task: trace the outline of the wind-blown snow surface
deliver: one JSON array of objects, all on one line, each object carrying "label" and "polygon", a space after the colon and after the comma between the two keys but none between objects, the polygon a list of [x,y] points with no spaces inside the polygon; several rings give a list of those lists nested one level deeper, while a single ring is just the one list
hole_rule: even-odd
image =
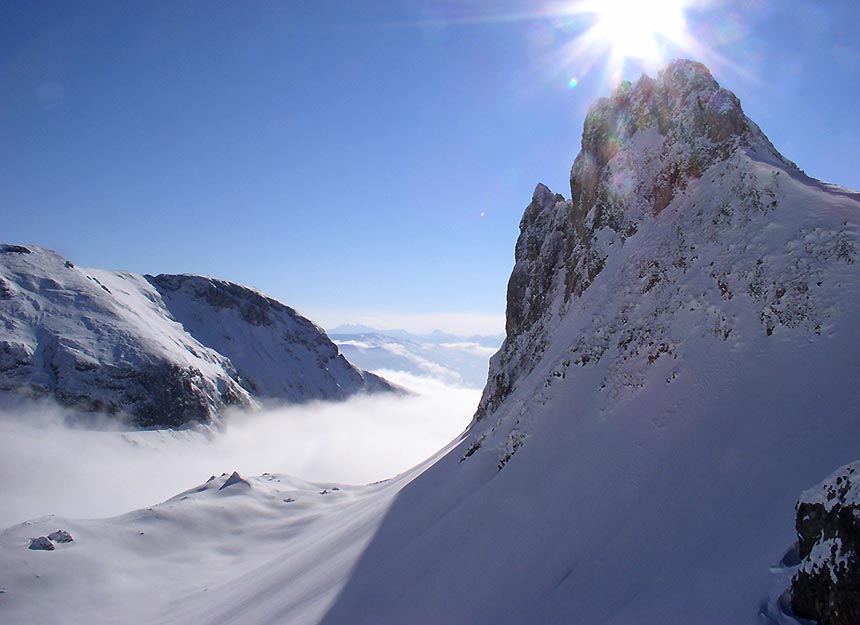
[{"label": "wind-blown snow surface", "polygon": [[[259,476],[224,487],[230,476],[224,473],[159,505],[107,520],[79,521],[50,516],[10,528],[0,533],[0,622],[12,624],[68,625],[72,624],[105,625],[221,623],[312,623],[318,620],[335,596],[353,564],[378,525],[390,501],[407,477],[368,486],[354,487],[307,483],[277,474]],[[74,540],[47,553],[28,550],[29,537],[45,535],[60,528],[70,532]]]}]

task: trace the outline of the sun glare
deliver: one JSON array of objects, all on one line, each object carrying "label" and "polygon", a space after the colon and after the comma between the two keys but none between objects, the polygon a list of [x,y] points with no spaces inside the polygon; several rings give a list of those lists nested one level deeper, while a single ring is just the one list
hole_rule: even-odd
[{"label": "sun glare", "polygon": [[569,82],[571,89],[596,67],[602,68],[605,80],[614,85],[634,65],[645,71],[653,71],[676,56],[685,55],[697,56],[701,49],[687,29],[686,11],[702,0],[573,0],[551,6],[547,11],[573,36],[565,53],[565,61],[578,76]]},{"label": "sun glare", "polygon": [[593,29],[593,36],[606,42],[612,48],[612,54],[627,59],[635,59],[647,61],[659,61],[663,55],[663,51],[666,43],[679,42],[686,29],[684,16],[685,0],[652,0],[648,2],[625,0],[598,0],[589,4],[597,19]]}]

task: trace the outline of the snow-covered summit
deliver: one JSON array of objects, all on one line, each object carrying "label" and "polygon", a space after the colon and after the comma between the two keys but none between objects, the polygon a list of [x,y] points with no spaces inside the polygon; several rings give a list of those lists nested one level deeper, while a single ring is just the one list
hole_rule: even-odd
[{"label": "snow-covered summit", "polygon": [[725,159],[738,148],[745,148],[761,159],[768,159],[796,171],[796,166],[779,154],[757,125],[744,114],[739,100],[734,94],[720,86],[703,64],[679,59],[660,72],[655,80],[644,74],[636,83],[623,82],[609,98],[602,98],[590,107],[584,125],[581,150],[571,170],[571,199],[581,199],[586,206],[597,201],[596,188],[604,168],[638,132],[652,128],[662,137],[652,155],[659,156],[660,166],[654,177],[641,182],[651,187],[646,195],[653,210],[658,212],[668,205],[676,191],[684,188],[687,179],[698,176],[714,162]]},{"label": "snow-covered summit", "polygon": [[[135,625],[206,623],[231,624],[314,623],[331,603],[397,488],[388,483],[365,486],[307,482],[277,473],[247,477],[225,472],[164,502],[111,519],[74,520],[52,515],[0,530],[0,623]],[[55,531],[59,527],[67,528],[75,542],[57,545],[50,553],[26,549],[32,537]]]},{"label": "snow-covered summit", "polygon": [[[594,299],[597,289],[584,298],[584,293],[608,264],[626,273],[609,278],[626,287],[645,280],[635,297],[644,295],[646,301],[667,291],[667,285],[689,284],[707,274],[705,300],[717,295],[709,314],[716,315],[737,290],[750,293],[758,304],[756,313],[772,331],[776,325],[807,323],[812,316],[800,310],[818,299],[813,293],[773,286],[789,281],[797,288],[808,286],[809,274],[802,283],[774,264],[768,253],[784,254],[788,245],[821,248],[811,254],[820,264],[826,254],[845,265],[857,256],[853,235],[838,218],[813,236],[818,241],[805,243],[804,218],[814,230],[815,213],[796,203],[801,196],[812,205],[830,201],[851,217],[857,205],[855,196],[805,176],[793,163],[779,154],[755,123],[746,117],[736,96],[718,85],[704,65],[690,61],[675,61],[654,79],[644,76],[634,84],[626,83],[591,107],[583,127],[582,148],[571,169],[571,200],[554,193],[539,183],[521,221],[515,253],[516,262],[507,289],[507,339],[494,363],[478,415],[479,419],[499,405],[519,377],[529,372],[547,346],[547,329],[561,318],[577,316],[571,302]],[[581,338],[581,346],[571,354],[573,361],[584,365],[608,347],[607,328],[593,328]],[[655,349],[669,349],[667,342],[654,340],[653,328],[642,328],[644,334],[631,336],[635,350],[656,359]],[[683,308],[682,302],[660,302],[658,315]],[[634,305],[616,298],[608,310]],[[643,228],[647,231],[632,246],[626,243]],[[765,237],[758,227],[772,229]],[[627,317],[619,311],[616,324]],[[647,334],[647,349],[640,349]]]},{"label": "snow-covered summit", "polygon": [[171,276],[145,277],[130,273],[80,268],[51,250],[35,246],[2,245],[0,255],[0,391],[33,396],[49,396],[80,409],[127,416],[133,424],[145,427],[205,422],[229,405],[251,406],[264,399],[303,401],[314,399],[341,399],[355,392],[392,389],[384,380],[353,367],[344,359],[322,330],[293,310],[249,288],[200,276]]}]

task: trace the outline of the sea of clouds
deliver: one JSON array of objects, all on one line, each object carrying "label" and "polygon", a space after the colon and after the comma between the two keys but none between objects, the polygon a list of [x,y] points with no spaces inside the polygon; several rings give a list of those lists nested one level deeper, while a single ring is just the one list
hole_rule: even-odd
[{"label": "sea of clouds", "polygon": [[218,426],[185,430],[121,431],[109,421],[91,422],[81,428],[79,416],[48,402],[19,402],[0,407],[0,474],[2,478],[0,528],[50,514],[78,518],[108,517],[155,504],[207,480],[210,475],[236,470],[245,475],[284,473],[310,482],[362,484],[392,477],[427,459],[460,434],[468,426],[481,391],[452,386],[440,380],[392,371],[378,372],[413,392],[408,395],[359,396],[345,402],[321,402],[289,406],[271,406],[264,410],[226,413]]}]

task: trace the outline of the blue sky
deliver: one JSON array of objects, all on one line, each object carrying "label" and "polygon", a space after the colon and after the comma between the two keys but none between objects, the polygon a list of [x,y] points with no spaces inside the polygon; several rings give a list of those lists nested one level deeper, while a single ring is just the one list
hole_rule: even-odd
[{"label": "blue sky", "polygon": [[[596,97],[607,94],[615,80],[656,72],[666,59],[631,59],[616,71],[605,68],[606,48],[570,53],[589,20],[564,15],[559,6],[534,2],[339,2],[72,2],[11,0],[0,5],[0,240],[53,247],[80,265],[154,273],[203,273],[257,286],[326,326],[350,322],[467,332],[502,330],[506,286],[521,214],[539,180],[567,197],[569,169],[577,153],[585,111]],[[687,32],[698,43],[694,51],[670,47],[664,56],[686,56],[705,62],[783,153],[811,175],[858,189],[860,50],[856,37],[860,8],[853,2],[790,3],[773,0],[696,2],[685,12]]]}]

